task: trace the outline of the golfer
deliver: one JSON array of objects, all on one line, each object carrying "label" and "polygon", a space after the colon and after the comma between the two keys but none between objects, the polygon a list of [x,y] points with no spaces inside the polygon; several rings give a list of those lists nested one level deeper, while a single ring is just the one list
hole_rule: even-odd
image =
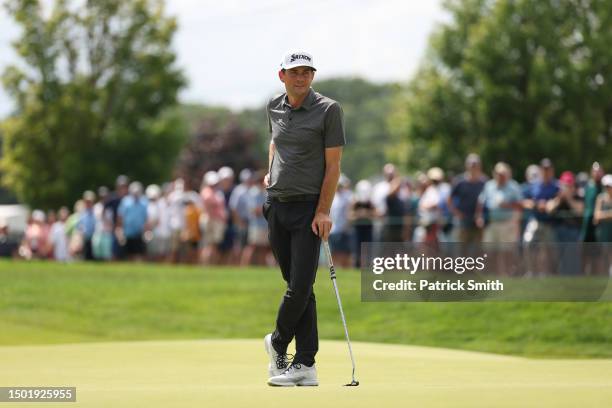
[{"label": "golfer", "polygon": [[[316,71],[311,53],[296,51],[284,55],[278,75],[285,88],[286,92],[272,99],[267,106],[267,110],[271,140],[269,147],[269,170],[264,181],[268,195],[262,211],[268,223],[268,234],[271,246],[287,286],[278,311],[275,331],[265,337],[265,346],[270,359],[268,384],[279,386],[317,386],[318,382],[315,365],[315,355],[318,350],[318,339],[315,296],[313,290],[318,263],[321,239],[327,240],[332,225],[330,211],[340,174],[340,161],[345,138],[342,109],[337,102],[314,91],[311,86]],[[296,352],[290,366],[286,354],[288,345],[295,336]]]}]

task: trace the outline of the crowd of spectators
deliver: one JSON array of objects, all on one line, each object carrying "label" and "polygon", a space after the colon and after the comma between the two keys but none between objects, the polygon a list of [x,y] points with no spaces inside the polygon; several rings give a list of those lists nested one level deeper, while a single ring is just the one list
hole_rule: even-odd
[{"label": "crowd of spectators", "polygon": [[[527,167],[523,184],[516,182],[509,164],[501,162],[494,164],[490,179],[483,170],[479,155],[469,154],[465,161],[465,173],[450,178],[440,167],[433,167],[412,177],[401,176],[393,164],[384,165],[382,179],[375,183],[362,179],[353,186],[347,176],[341,175],[331,210],[333,225],[329,239],[336,263],[343,266],[359,265],[361,242],[412,242],[416,243],[463,242],[467,243],[612,242],[612,174],[605,175],[599,163],[593,163],[590,174],[562,171],[558,178],[552,161],[546,158]],[[12,254],[25,259],[86,260],[140,260],[210,264],[269,265],[274,263],[267,237],[267,225],[261,209],[267,195],[263,183],[265,172],[246,169],[241,171],[236,185],[234,172],[229,166],[205,173],[199,192],[188,188],[182,178],[163,185],[150,185],[144,189],[141,183],[122,176],[117,177],[114,192],[102,186],[96,192],[86,191],[71,211],[65,206],[56,211],[33,210],[22,241]],[[7,228],[0,219],[0,247]],[[0,249],[0,255],[8,255],[11,251]]]}]

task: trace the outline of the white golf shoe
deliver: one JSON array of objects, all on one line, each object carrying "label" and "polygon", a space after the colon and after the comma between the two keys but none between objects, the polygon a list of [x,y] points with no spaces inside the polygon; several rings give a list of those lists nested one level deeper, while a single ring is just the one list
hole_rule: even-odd
[{"label": "white golf shoe", "polygon": [[281,374],[288,368],[289,364],[288,358],[287,354],[280,354],[276,351],[272,345],[271,338],[272,334],[267,334],[264,339],[265,349],[269,357],[268,372],[268,376],[271,377],[276,376]]},{"label": "white golf shoe", "polygon": [[273,386],[319,386],[316,369],[314,364],[310,367],[299,363],[292,363],[282,374],[268,378],[268,385]]}]

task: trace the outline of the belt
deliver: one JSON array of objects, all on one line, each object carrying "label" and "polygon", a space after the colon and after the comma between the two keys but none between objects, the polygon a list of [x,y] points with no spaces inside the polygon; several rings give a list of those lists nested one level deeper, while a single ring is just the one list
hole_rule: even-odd
[{"label": "belt", "polygon": [[274,197],[271,197],[273,201],[282,202],[313,202],[318,201],[320,195],[316,194],[300,194],[298,195],[294,195]]}]

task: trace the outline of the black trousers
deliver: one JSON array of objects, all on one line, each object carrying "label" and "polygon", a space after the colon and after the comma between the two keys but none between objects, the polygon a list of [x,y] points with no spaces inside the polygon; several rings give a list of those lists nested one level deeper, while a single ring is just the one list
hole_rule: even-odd
[{"label": "black trousers", "polygon": [[280,202],[268,197],[264,206],[264,215],[268,222],[269,238],[274,255],[280,267],[283,279],[287,282],[287,288],[280,305],[277,316],[275,330],[272,335],[272,343],[277,352],[284,353],[294,337],[296,341],[296,353],[293,362],[311,366],[315,361],[315,355],[318,350],[318,337],[315,294],[313,290],[319,258],[320,244],[320,238],[312,232],[311,225],[317,205],[317,201],[287,202]]}]

